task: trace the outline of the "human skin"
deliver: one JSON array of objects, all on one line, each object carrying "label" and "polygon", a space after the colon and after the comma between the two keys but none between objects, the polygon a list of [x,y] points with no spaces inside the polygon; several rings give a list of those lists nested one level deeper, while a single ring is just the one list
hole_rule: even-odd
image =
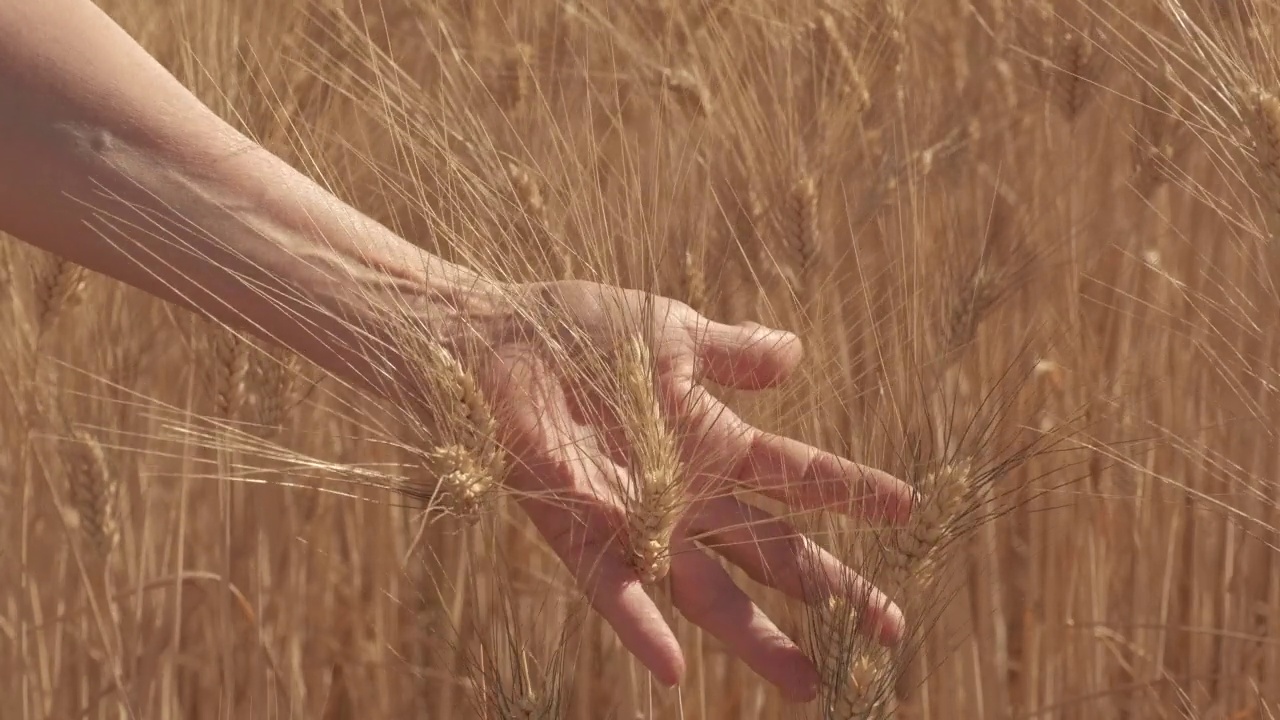
[{"label": "human skin", "polygon": [[[413,315],[413,325],[457,352],[501,418],[500,436],[513,461],[506,484],[522,498],[522,507],[624,645],[664,684],[678,684],[686,665],[675,635],[627,562],[614,530],[626,524],[604,474],[625,475],[627,469],[602,456],[599,421],[574,411],[575,404],[608,405],[609,398],[565,391],[570,379],[588,389],[606,384],[566,374],[539,326],[521,308],[535,306],[593,346],[611,347],[638,333],[651,344],[663,413],[680,430],[682,458],[696,469],[696,488],[744,487],[800,508],[839,507],[893,522],[910,513],[908,487],[889,475],[747,425],[702,386],[703,379],[724,387],[761,390],[782,382],[801,361],[801,344],[793,335],[752,324],[732,326],[713,322],[680,303],[641,292],[582,282],[504,284],[428,254],[337,198],[218,118],[89,0],[0,0],[0,231],[157,296],[294,350],[345,382],[393,401],[404,399],[410,361],[405,344],[382,320],[390,308]],[[694,497],[675,532],[669,578],[675,606],[795,701],[813,698],[818,680],[813,665],[705,550],[710,547],[758,581],[808,601],[845,591],[868,603],[864,628],[885,643],[897,642],[904,630],[901,613],[831,557],[819,552],[788,523],[724,490]]]}]

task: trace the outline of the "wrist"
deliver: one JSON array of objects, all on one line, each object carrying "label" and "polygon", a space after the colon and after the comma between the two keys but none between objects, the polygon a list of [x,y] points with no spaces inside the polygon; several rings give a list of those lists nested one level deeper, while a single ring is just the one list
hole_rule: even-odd
[{"label": "wrist", "polygon": [[306,302],[318,309],[318,332],[303,337],[297,351],[346,381],[391,399],[415,383],[416,354],[424,352],[427,345],[437,343],[456,355],[474,355],[478,348],[491,347],[515,318],[511,286],[444,261],[408,243],[384,228],[369,239],[395,249],[393,262],[373,261],[366,255],[338,257],[338,271],[324,273],[329,280],[301,283],[310,290]]},{"label": "wrist", "polygon": [[242,229],[224,235],[269,282],[278,286],[283,303],[261,302],[242,308],[248,320],[272,340],[284,344],[336,376],[383,396],[393,392],[407,364],[402,352],[407,330],[453,346],[465,335],[510,315],[505,311],[505,286],[480,274],[430,254],[349,205],[262,148],[256,146],[197,182],[219,207],[229,210],[233,225]]}]

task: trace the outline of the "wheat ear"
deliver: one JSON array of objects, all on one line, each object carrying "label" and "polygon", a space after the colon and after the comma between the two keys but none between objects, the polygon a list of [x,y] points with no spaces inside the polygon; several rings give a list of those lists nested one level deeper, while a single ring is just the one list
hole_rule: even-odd
[{"label": "wheat ear", "polygon": [[238,418],[245,403],[247,391],[246,383],[251,366],[250,345],[230,328],[214,327],[211,341],[213,362],[211,387],[214,395],[215,413],[220,417],[227,420],[234,420]]},{"label": "wheat ear", "polygon": [[823,246],[818,214],[818,190],[815,176],[803,170],[790,189],[786,199],[784,227],[787,241],[797,258],[796,267],[792,274],[792,291],[798,294],[805,310],[812,311],[818,295],[819,285],[815,276],[822,262]]},{"label": "wheat ear", "polygon": [[78,429],[72,432],[73,445],[64,456],[70,503],[76,514],[80,531],[99,558],[106,558],[114,547],[118,533],[117,514],[118,484],[110,472],[106,457],[102,446],[92,434]]},{"label": "wheat ear", "polygon": [[[1146,199],[1168,180],[1177,157],[1185,149],[1186,137],[1183,126],[1175,114],[1177,109],[1171,99],[1170,89],[1144,83],[1130,139],[1130,150],[1134,168],[1132,176],[1132,185]],[[1173,71],[1165,67],[1162,85],[1168,85],[1167,76]]]},{"label": "wheat ear", "polygon": [[555,270],[560,279],[572,279],[576,270],[572,254],[559,239],[559,233],[552,228],[552,220],[545,201],[541,182],[526,167],[514,162],[509,162],[506,166],[506,175],[523,215],[518,224],[518,230],[528,244],[542,248],[554,248],[555,260],[559,265]]},{"label": "wheat ear", "polygon": [[1066,120],[1074,121],[1081,115],[1094,94],[1095,86],[1100,79],[1102,58],[1096,49],[1092,38],[1073,29],[1068,29],[1054,40],[1054,71],[1050,79],[1050,95],[1054,105]]},{"label": "wheat ear", "polygon": [[60,317],[74,309],[82,299],[88,271],[84,268],[60,257],[49,255],[41,265],[37,267],[34,280],[34,290],[35,318],[40,338],[49,332]]},{"label": "wheat ear", "polygon": [[812,50],[815,76],[820,88],[834,87],[838,98],[849,101],[853,115],[859,115],[869,108],[871,101],[870,91],[856,58],[843,37],[833,16],[825,11],[819,11],[817,18],[808,27]]},{"label": "wheat ear", "polygon": [[501,106],[506,112],[517,112],[528,106],[535,91],[534,80],[531,66],[534,50],[532,46],[526,43],[520,42],[507,49],[500,65],[501,82],[498,92],[498,99]]},{"label": "wheat ear", "polygon": [[1261,89],[1255,89],[1248,96],[1244,115],[1252,143],[1257,182],[1255,190],[1259,196],[1266,219],[1269,239],[1280,235],[1280,100],[1273,94]]},{"label": "wheat ear", "polygon": [[894,663],[890,652],[882,647],[872,645],[857,634],[862,615],[861,608],[843,597],[833,596],[814,608],[812,632],[815,642],[814,652],[821,688],[820,697],[822,717],[831,720],[888,720],[889,714]]},{"label": "wheat ear", "polygon": [[703,81],[689,70],[667,68],[661,72],[661,85],[667,96],[691,118],[705,118],[710,116],[714,109],[710,90]]},{"label": "wheat ear", "polygon": [[[475,378],[444,346],[428,340],[418,358],[428,382],[439,395],[430,409],[437,414],[434,428],[419,427],[425,447],[413,450],[423,469],[427,471],[433,487],[433,495],[455,514],[475,519],[498,482],[505,474],[505,457],[497,441],[497,423]],[[400,490],[418,494],[413,481],[406,481]]]},{"label": "wheat ear", "polygon": [[300,372],[301,363],[299,357],[291,351],[283,350],[277,353],[264,353],[256,355],[258,394],[258,411],[260,431],[264,438],[274,437],[280,432],[287,417],[299,400]]},{"label": "wheat ear", "polygon": [[942,549],[964,529],[960,521],[971,510],[975,491],[973,467],[971,461],[959,459],[943,464],[916,483],[916,491],[922,497],[909,521],[881,531],[878,536],[883,574],[877,581],[896,593],[925,591],[935,582],[941,562]]},{"label": "wheat ear", "polygon": [[635,492],[626,504],[628,523],[627,544],[633,567],[644,582],[653,583],[664,577],[669,569],[672,534],[684,504],[683,489],[680,483],[682,472],[674,438],[663,420],[655,390],[656,379],[649,347],[640,337],[633,337],[623,346],[620,367],[622,386],[620,413],[630,445],[630,470]]}]

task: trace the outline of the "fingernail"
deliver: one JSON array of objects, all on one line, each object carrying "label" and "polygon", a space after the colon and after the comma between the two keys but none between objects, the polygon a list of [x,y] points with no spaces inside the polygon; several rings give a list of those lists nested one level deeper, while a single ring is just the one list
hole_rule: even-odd
[{"label": "fingernail", "polygon": [[906,631],[906,623],[904,615],[900,608],[895,603],[888,603],[884,609],[881,616],[879,638],[882,645],[887,646],[895,645],[900,642]]},{"label": "fingernail", "polygon": [[669,688],[674,688],[680,684],[683,678],[686,669],[683,657],[681,657],[673,663],[671,667],[666,668],[657,676],[660,682]]},{"label": "fingernail", "polygon": [[798,336],[790,331],[757,325],[756,332],[761,341],[768,341],[778,345],[790,344],[799,340]]},{"label": "fingernail", "polygon": [[808,702],[814,699],[819,691],[819,678],[816,668],[806,657],[803,668],[799,672],[792,689],[792,699],[798,702]]}]

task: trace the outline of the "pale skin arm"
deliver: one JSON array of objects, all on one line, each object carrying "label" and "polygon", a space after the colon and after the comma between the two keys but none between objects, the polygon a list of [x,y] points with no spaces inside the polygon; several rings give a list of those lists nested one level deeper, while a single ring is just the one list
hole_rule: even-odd
[{"label": "pale skin arm", "polygon": [[[906,486],[882,473],[750,427],[701,387],[700,379],[744,389],[762,389],[782,381],[801,360],[799,342],[789,333],[716,323],[673,301],[591,283],[505,286],[423,252],[341,201],[219,119],[89,0],[0,0],[0,230],[105,275],[285,345],[347,381],[393,399],[399,390],[397,343],[377,329],[388,304],[412,308],[423,331],[449,337],[461,328],[503,328],[482,335],[484,354],[463,357],[504,419],[502,440],[516,460],[508,484],[524,496],[524,509],[626,647],[664,683],[679,682],[685,660],[671,628],[620,554],[611,530],[625,524],[596,469],[626,474],[617,464],[578,462],[592,449],[576,446],[576,439],[606,432],[602,425],[573,416],[557,359],[547,353],[512,310],[512,296],[543,302],[592,342],[616,343],[621,333],[642,332],[650,339],[669,422],[689,432],[680,449],[700,488],[738,484],[796,506],[848,508],[889,520],[906,516],[911,500]],[[762,583],[812,602],[824,592],[851,592],[872,598],[863,629],[890,643],[903,634],[903,617],[863,583],[850,587],[847,570],[833,557],[814,553],[790,524],[724,491],[693,502],[674,535],[670,580],[675,607],[794,699],[812,698],[817,678],[810,662],[704,550],[712,549]],[[644,328],[639,309],[655,307],[662,322]],[[546,499],[550,492],[580,500],[572,511]]]},{"label": "pale skin arm", "polygon": [[[372,326],[373,298],[414,298],[440,309],[442,318],[478,306],[488,284],[475,273],[421,252],[379,224],[356,211],[218,118],[96,6],[86,0],[0,0],[0,167],[18,171],[0,173],[0,230],[100,273],[292,347],[344,378],[353,377],[351,350],[362,340],[352,326]],[[262,295],[291,300],[285,305],[263,302]]]}]

